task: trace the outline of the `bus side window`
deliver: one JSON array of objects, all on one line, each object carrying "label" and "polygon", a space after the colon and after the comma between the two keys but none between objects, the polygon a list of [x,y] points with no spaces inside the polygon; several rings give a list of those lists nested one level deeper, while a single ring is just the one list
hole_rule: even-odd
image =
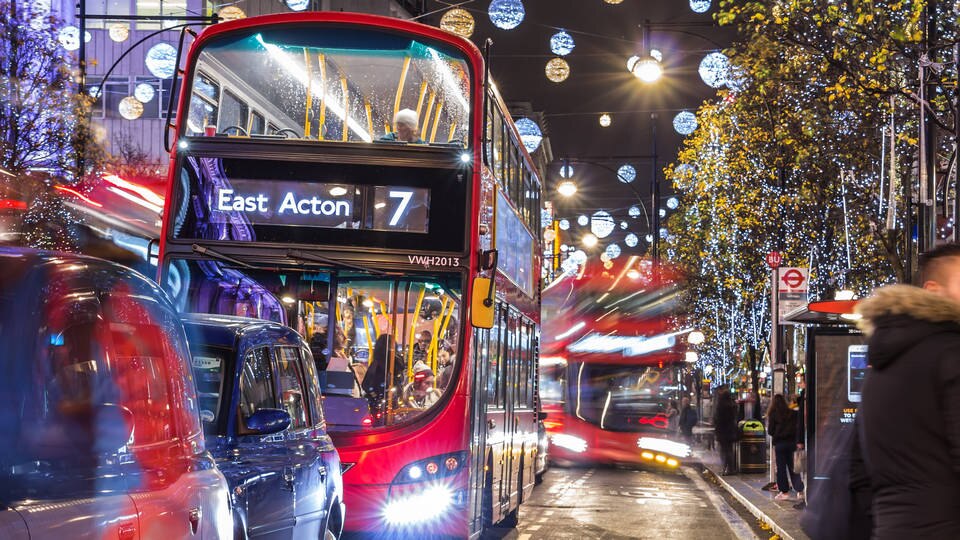
[{"label": "bus side window", "polygon": [[263,115],[255,111],[254,110],[251,114],[249,130],[250,135],[264,134],[265,124],[265,119]]}]

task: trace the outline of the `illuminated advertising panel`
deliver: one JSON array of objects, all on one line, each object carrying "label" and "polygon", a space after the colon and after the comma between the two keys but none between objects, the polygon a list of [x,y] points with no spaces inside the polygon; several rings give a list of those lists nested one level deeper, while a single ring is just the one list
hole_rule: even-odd
[{"label": "illuminated advertising panel", "polygon": [[498,191],[496,209],[496,227],[495,234],[498,253],[498,270],[524,292],[528,297],[533,297],[533,238],[524,225],[522,219],[513,209],[503,194]]}]

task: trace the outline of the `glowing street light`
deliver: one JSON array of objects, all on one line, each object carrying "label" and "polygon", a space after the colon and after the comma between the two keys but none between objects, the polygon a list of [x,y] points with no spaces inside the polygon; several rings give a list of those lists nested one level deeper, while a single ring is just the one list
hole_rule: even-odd
[{"label": "glowing street light", "polygon": [[558,184],[557,190],[562,196],[566,197],[570,197],[577,193],[578,188],[574,181],[566,180]]},{"label": "glowing street light", "polygon": [[594,234],[590,233],[585,233],[582,238],[581,241],[584,247],[591,248],[595,247],[598,243],[598,238]]},{"label": "glowing street light", "polygon": [[653,57],[648,55],[638,59],[634,64],[631,71],[635,77],[646,83],[653,83],[660,79],[663,73],[660,63]]}]

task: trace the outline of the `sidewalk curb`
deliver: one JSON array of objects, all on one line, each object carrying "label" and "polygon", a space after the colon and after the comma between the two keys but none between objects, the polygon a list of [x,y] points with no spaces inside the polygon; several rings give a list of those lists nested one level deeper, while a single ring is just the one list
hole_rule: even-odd
[{"label": "sidewalk curb", "polygon": [[706,465],[701,463],[704,471],[709,473],[717,482],[723,488],[757,518],[765,523],[783,540],[796,540],[792,535],[785,530],[772,519],[764,512],[751,502],[748,498],[741,494],[721,476],[716,474]]}]

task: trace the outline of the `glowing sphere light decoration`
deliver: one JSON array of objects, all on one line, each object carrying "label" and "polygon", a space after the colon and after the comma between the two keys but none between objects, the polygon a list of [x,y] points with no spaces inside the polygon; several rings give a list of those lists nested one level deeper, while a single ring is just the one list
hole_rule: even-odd
[{"label": "glowing sphere light decoration", "polygon": [[640,216],[641,212],[640,208],[638,206],[634,205],[635,206],[631,206],[628,210],[628,213],[630,217],[636,218]]},{"label": "glowing sphere light decoration", "polygon": [[687,111],[682,111],[675,116],[673,120],[673,125],[676,132],[682,135],[689,135],[693,133],[698,126],[698,122],[694,113]]},{"label": "glowing sphere light decoration", "polygon": [[621,255],[622,251],[619,245],[614,243],[607,246],[605,250],[605,254],[611,259],[615,259]]},{"label": "glowing sphere light decoration", "polygon": [[615,5],[619,4],[623,2],[623,0],[604,0],[604,2],[608,4]]},{"label": "glowing sphere light decoration", "polygon": [[563,178],[570,178],[574,175],[574,170],[572,166],[568,164],[563,164],[560,169],[560,176]]},{"label": "glowing sphere light decoration", "polygon": [[110,25],[108,29],[108,34],[111,40],[115,42],[121,42],[126,41],[129,37],[130,30],[128,25],[116,23]]},{"label": "glowing sphere light decoration", "polygon": [[545,67],[545,73],[547,78],[551,81],[557,83],[565,81],[570,76],[570,65],[562,58],[557,57],[548,61]]},{"label": "glowing sphere light decoration", "polygon": [[217,13],[218,17],[223,21],[239,20],[247,17],[246,13],[240,8],[234,5],[229,5],[220,9]]},{"label": "glowing sphere light decoration", "polygon": [[679,200],[675,197],[670,197],[666,202],[667,206],[669,209],[674,210],[678,208],[679,204]]},{"label": "glowing sphere light decoration", "polygon": [[167,43],[158,43],[149,49],[145,58],[145,64],[148,69],[153,75],[162,79],[169,79],[174,75],[177,50],[171,45]]},{"label": "glowing sphere light decoration", "polygon": [[610,126],[612,122],[611,116],[607,113],[602,113],[599,118],[599,122],[600,126],[605,128]]},{"label": "glowing sphere light decoration", "polygon": [[637,235],[633,233],[629,233],[631,234],[627,234],[624,240],[625,244],[629,247],[636,247],[638,243],[639,239]]},{"label": "glowing sphere light decoration", "polygon": [[633,165],[625,164],[618,168],[617,176],[620,182],[625,183],[629,183],[633,182],[636,178],[636,171]]},{"label": "glowing sphere light decoration", "polygon": [[525,10],[521,0],[493,0],[488,8],[488,12],[491,22],[500,29],[509,30],[513,29],[520,25],[524,18],[525,14]]},{"label": "glowing sphere light decoration", "polygon": [[475,21],[473,17],[467,10],[460,8],[455,8],[446,12],[442,17],[440,23],[440,28],[466,38],[471,37],[475,29]]},{"label": "glowing sphere light decoration", "polygon": [[79,49],[80,44],[79,39],[79,29],[69,24],[61,29],[58,34],[58,40],[65,50],[72,51]]},{"label": "glowing sphere light decoration", "polygon": [[528,152],[532,153],[538,149],[542,140],[542,132],[536,122],[528,118],[520,118],[514,123],[521,137],[521,141]]},{"label": "glowing sphere light decoration", "polygon": [[135,88],[134,93],[134,97],[141,102],[144,103],[150,102],[155,96],[155,87],[147,83],[139,83]]},{"label": "glowing sphere light decoration", "polygon": [[550,40],[550,48],[552,53],[558,56],[565,56],[571,53],[575,47],[575,43],[573,37],[565,31],[561,30],[552,36]]},{"label": "glowing sphere light decoration", "polygon": [[730,66],[728,57],[722,53],[718,52],[712,52],[704,57],[699,66],[698,71],[704,83],[713,88],[719,88],[725,85],[728,79]]},{"label": "glowing sphere light decoration", "polygon": [[584,226],[588,225],[590,221],[588,217],[585,215],[582,215],[578,216],[577,221],[580,226]]},{"label": "glowing sphere light decoration", "polygon": [[136,120],[142,115],[144,110],[143,103],[134,96],[127,96],[122,99],[119,104],[118,107],[119,112],[122,117],[128,120]]},{"label": "glowing sphere light decoration", "polygon": [[710,9],[711,5],[711,0],[690,0],[689,3],[691,10],[697,13],[705,13]]},{"label": "glowing sphere light decoration", "polygon": [[310,3],[309,0],[286,0],[287,7],[293,11],[303,11],[308,8]]},{"label": "glowing sphere light decoration", "polygon": [[599,243],[598,238],[594,234],[590,233],[585,233],[581,239],[583,246],[589,248],[595,247]]},{"label": "glowing sphere light decoration", "polygon": [[631,71],[635,77],[646,83],[652,83],[658,80],[662,75],[662,68],[659,61],[650,56],[641,57],[634,63]]},{"label": "glowing sphere light decoration", "polygon": [[628,223],[625,221],[621,221],[619,225],[620,227],[620,229],[625,230],[629,227]]},{"label": "glowing sphere light decoration", "polygon": [[613,216],[605,211],[601,210],[596,212],[591,216],[590,223],[590,231],[599,238],[605,238],[613,232],[615,228],[615,222]]},{"label": "glowing sphere light decoration", "polygon": [[558,225],[560,229],[565,231],[569,229],[570,225],[570,223],[568,219],[564,218],[560,220],[559,221]]}]

